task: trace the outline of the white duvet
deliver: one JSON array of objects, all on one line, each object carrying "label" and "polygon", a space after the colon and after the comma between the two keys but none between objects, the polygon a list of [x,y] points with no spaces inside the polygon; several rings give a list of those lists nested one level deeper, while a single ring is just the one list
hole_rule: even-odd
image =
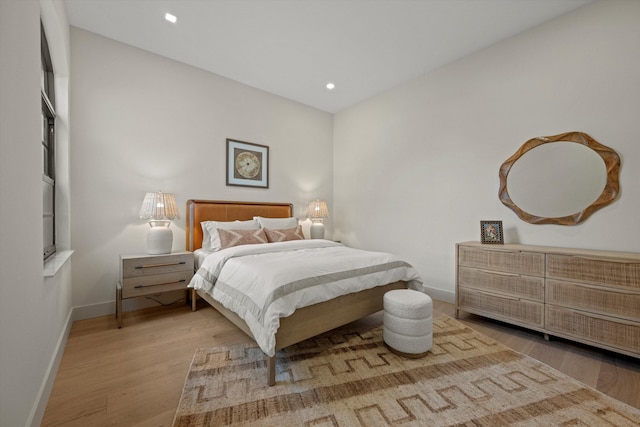
[{"label": "white duvet", "polygon": [[275,334],[279,326],[280,318],[289,316],[298,308],[329,300],[339,296],[402,280],[408,282],[412,287],[421,284],[420,278],[412,266],[391,254],[353,249],[328,240],[300,240],[278,243],[243,245],[221,250],[208,255],[188,286],[206,292],[226,307],[239,315],[246,322],[263,352],[269,356],[275,355]]}]

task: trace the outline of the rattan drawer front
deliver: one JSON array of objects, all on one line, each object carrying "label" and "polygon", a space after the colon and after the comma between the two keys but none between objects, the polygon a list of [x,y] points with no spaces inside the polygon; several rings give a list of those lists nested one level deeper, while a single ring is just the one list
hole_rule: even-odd
[{"label": "rattan drawer front", "polygon": [[583,284],[559,281],[551,279],[547,281],[546,290],[546,302],[552,304],[558,305],[570,308],[585,310],[591,312],[610,315],[631,320],[640,321],[640,291],[629,290],[622,288],[607,288]]},{"label": "rattan drawer front", "polygon": [[529,325],[540,328],[544,326],[544,304],[528,300],[508,297],[461,287],[458,290],[458,296],[459,308],[464,310],[523,325]]},{"label": "rattan drawer front", "polygon": [[633,288],[640,289],[640,263],[639,259],[620,260],[601,258],[592,258],[580,256],[572,256],[549,254],[547,257],[547,270],[546,274],[548,278],[563,279],[601,285],[623,286]]},{"label": "rattan drawer front", "polygon": [[580,311],[568,309],[551,305],[546,305],[546,328],[552,335],[555,330],[561,336],[567,336],[572,337],[579,341],[587,342],[594,345],[600,344],[634,353],[640,356],[640,323],[621,320]]},{"label": "rattan drawer front", "polygon": [[544,277],[525,276],[513,273],[508,273],[464,267],[459,267],[459,277],[458,275],[459,286],[488,291],[495,293],[524,298],[542,302],[544,301]]},{"label": "rattan drawer front", "polygon": [[545,253],[540,253],[501,249],[494,249],[471,247],[460,245],[458,251],[458,261],[460,265],[482,269],[502,271],[534,276],[544,276],[544,267]]}]

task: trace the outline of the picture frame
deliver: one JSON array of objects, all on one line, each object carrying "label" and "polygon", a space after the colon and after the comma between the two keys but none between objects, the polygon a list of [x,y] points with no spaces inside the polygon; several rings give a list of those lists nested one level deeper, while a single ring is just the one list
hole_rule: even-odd
[{"label": "picture frame", "polygon": [[237,186],[261,188],[269,188],[269,147],[267,146],[228,138],[226,141],[226,186]]},{"label": "picture frame", "polygon": [[481,244],[504,244],[503,229],[502,220],[480,220],[481,236]]}]

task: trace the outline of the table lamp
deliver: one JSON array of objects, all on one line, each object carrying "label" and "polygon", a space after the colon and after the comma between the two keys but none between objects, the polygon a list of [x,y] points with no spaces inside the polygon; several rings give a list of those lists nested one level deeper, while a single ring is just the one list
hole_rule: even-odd
[{"label": "table lamp", "polygon": [[148,192],[145,196],[139,215],[139,219],[148,219],[150,227],[147,233],[148,254],[166,254],[171,253],[173,235],[170,228],[171,220],[179,217],[174,195],[170,193],[156,192]]},{"label": "table lamp", "polygon": [[310,235],[311,239],[323,239],[325,233],[323,221],[324,218],[328,217],[328,210],[326,202],[319,200],[315,200],[310,203],[308,207],[308,215],[312,222],[310,229]]}]

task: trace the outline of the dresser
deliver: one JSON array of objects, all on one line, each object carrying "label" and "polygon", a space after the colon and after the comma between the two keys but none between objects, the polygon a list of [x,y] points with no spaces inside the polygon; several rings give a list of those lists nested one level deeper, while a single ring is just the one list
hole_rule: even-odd
[{"label": "dresser", "polygon": [[178,290],[186,290],[189,283],[194,273],[194,260],[192,252],[177,252],[168,254],[158,255],[137,254],[120,256],[120,281],[117,285],[116,292],[116,315],[119,328],[123,326],[122,313],[122,299],[145,296]]},{"label": "dresser", "polygon": [[550,335],[569,339],[640,358],[640,254],[511,244],[499,245],[484,245],[477,242],[456,243],[456,317],[463,311],[491,318],[542,332],[546,339]]}]

